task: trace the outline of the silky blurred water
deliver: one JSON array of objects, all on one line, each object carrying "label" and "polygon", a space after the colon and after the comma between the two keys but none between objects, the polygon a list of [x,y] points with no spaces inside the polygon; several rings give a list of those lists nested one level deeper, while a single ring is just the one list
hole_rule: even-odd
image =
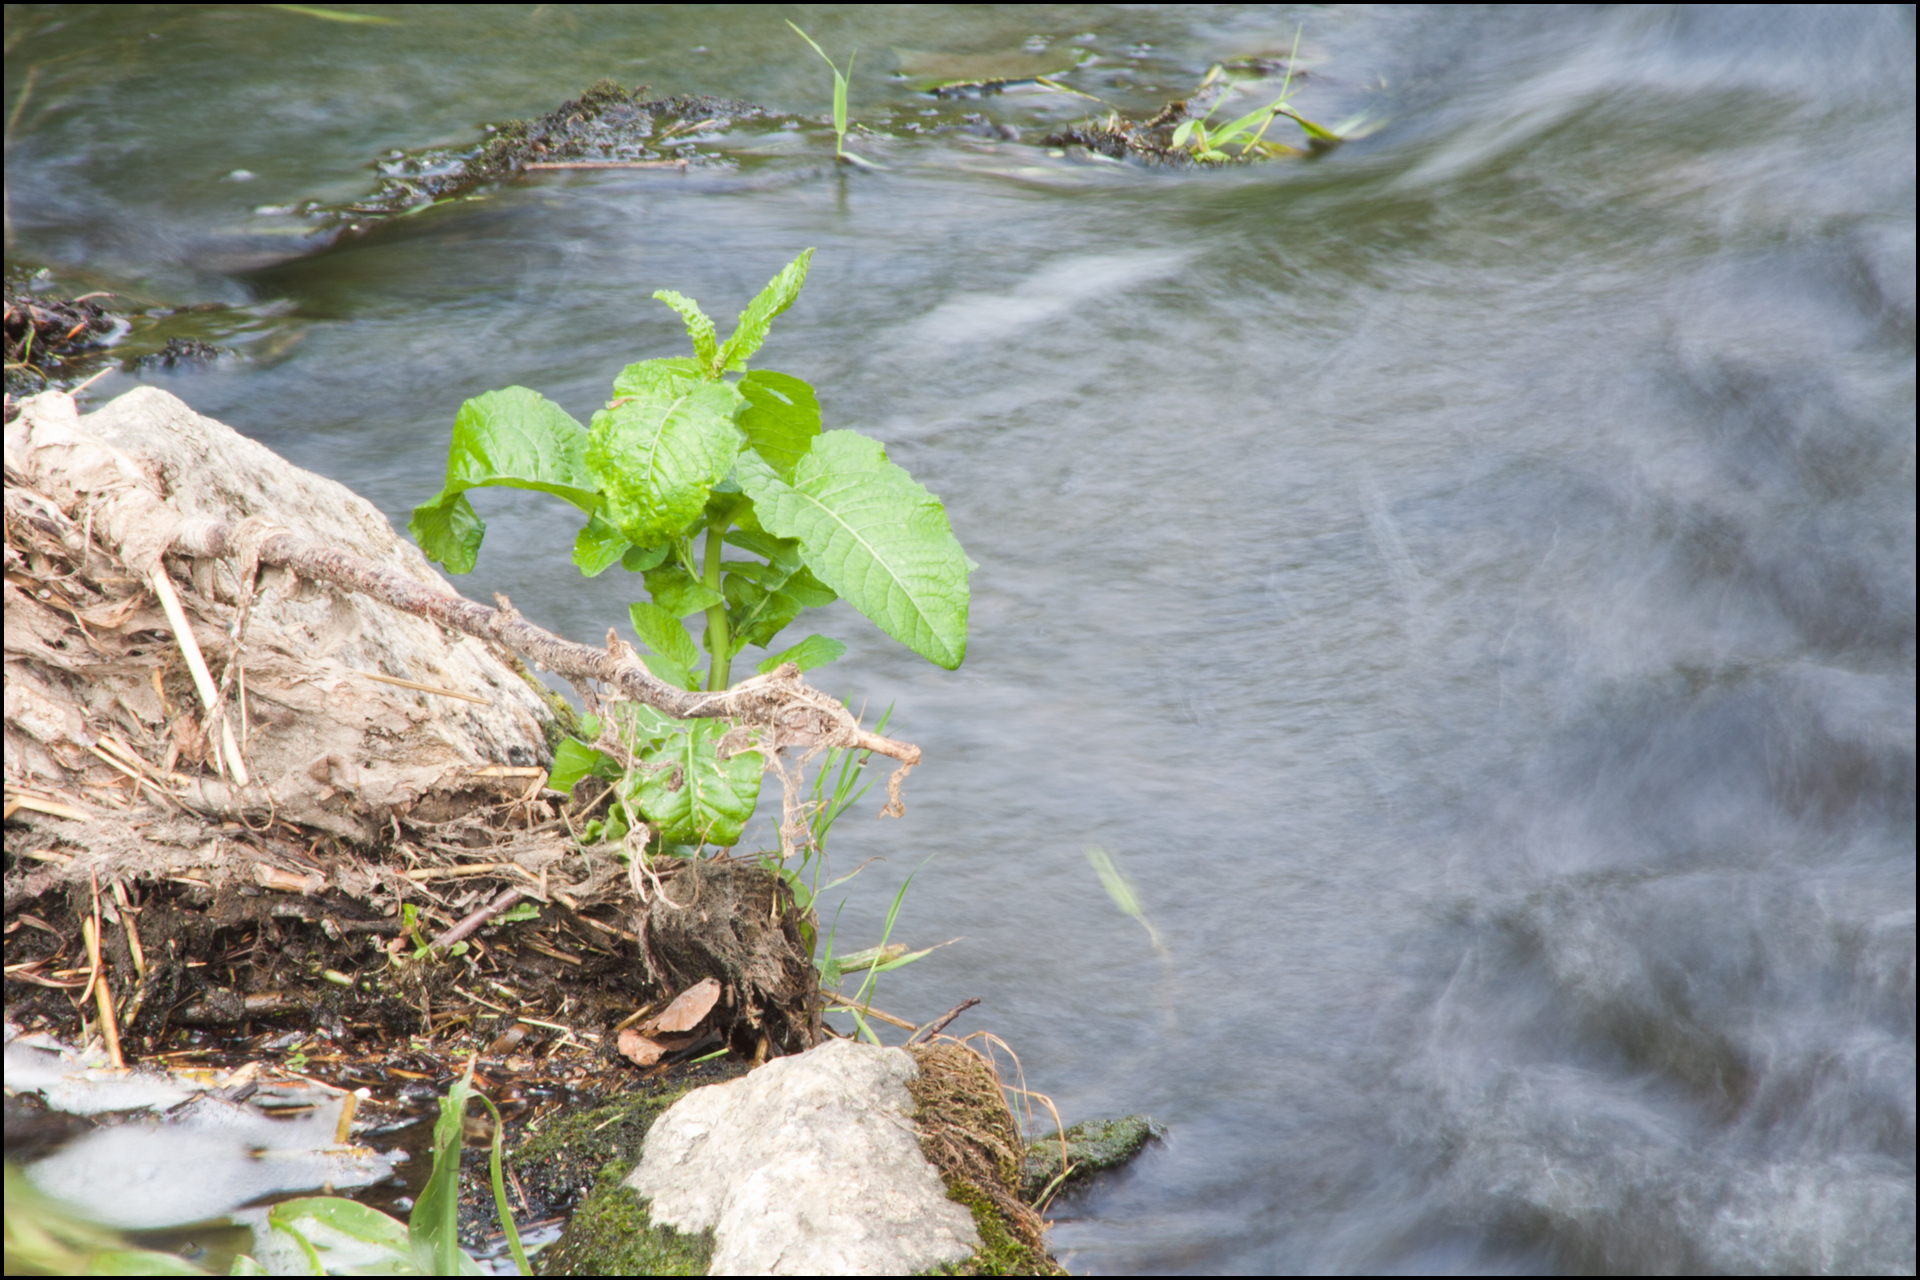
[{"label": "silky blurred water", "polygon": [[[1914,32],[1912,10],[963,6],[383,7],[397,25],[356,27],[262,7],[13,6],[7,20],[8,135],[9,257],[146,299],[239,304],[233,357],[208,370],[142,376],[380,504],[398,524],[435,489],[459,401],[510,382],[537,387],[585,419],[622,363],[682,349],[679,320],[647,295],[672,286],[727,317],[801,247],[819,247],[808,286],[761,358],[818,386],[830,425],[860,428],[939,495],[974,560],[971,652],[958,673],[934,670],[837,605],[819,626],[852,646],[820,679],[925,748],[901,822],[851,815],[834,832],[838,868],[874,855],[837,922],[842,946],[875,942],[895,886],[917,869],[894,939],[960,942],[882,980],[879,1004],[926,1018],[971,995],[986,1003],[954,1029],[992,1028],[1069,1119],[1147,1110],[1172,1136],[1124,1176],[1055,1210],[1054,1246],[1077,1272],[1911,1272],[1915,1264],[1915,907]],[[364,195],[383,154],[478,139],[480,123],[544,112],[601,76],[823,114],[828,73],[781,22],[793,16],[837,58],[858,45],[853,114],[892,136],[860,142],[885,172],[833,168],[830,131],[806,128],[728,170],[543,175],[302,257],[289,203]],[[1187,93],[1214,60],[1287,52],[1298,23],[1309,77],[1296,106],[1326,124],[1366,112],[1377,131],[1317,161],[1179,173],[1050,156],[1037,138],[1102,106],[1064,94],[1016,93],[967,104],[1023,139],[904,130],[956,117],[896,74],[928,55],[1090,51],[1067,82],[1135,114]],[[467,593],[505,592],[534,619],[588,641],[623,619],[631,588],[566,566],[574,516],[552,498],[478,493],[491,532]],[[1083,853],[1109,849],[1169,950],[1114,908]],[[136,383],[116,373],[87,393],[96,403]]]}]

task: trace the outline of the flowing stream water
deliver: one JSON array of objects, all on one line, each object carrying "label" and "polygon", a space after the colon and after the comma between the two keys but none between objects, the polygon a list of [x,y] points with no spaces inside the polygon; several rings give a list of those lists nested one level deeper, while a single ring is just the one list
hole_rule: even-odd
[{"label": "flowing stream water", "polygon": [[[857,812],[834,831],[837,868],[874,856],[837,919],[842,948],[876,942],[894,889],[913,872],[894,940],[957,943],[880,981],[879,1005],[928,1018],[969,995],[986,1002],[955,1028],[1000,1034],[1068,1119],[1149,1111],[1171,1136],[1123,1176],[1055,1208],[1054,1246],[1076,1271],[1912,1271],[1915,1264],[1915,36],[1912,9],[1594,9],[1234,6],[380,7],[393,24],[347,24],[275,7],[9,6],[6,57],[8,258],[149,302],[226,304],[203,334],[238,353],[204,369],[112,374],[85,393],[94,404],[145,380],[371,498],[399,524],[436,489],[461,399],[518,382],[587,417],[627,361],[684,350],[680,321],[648,295],[670,286],[726,318],[802,247],[818,246],[810,282],[761,358],[818,386],[829,424],[864,430],[943,499],[976,571],[969,658],[954,674],[931,668],[837,604],[819,627],[852,647],[817,679],[926,749],[899,822]],[[784,16],[854,65],[852,144],[886,169],[836,168],[824,123],[783,132],[708,170],[541,173],[305,253],[313,227],[286,208],[365,195],[383,156],[479,140],[481,124],[544,113],[599,78],[739,98],[823,119],[831,81]],[[1301,112],[1366,135],[1323,157],[1210,171],[1096,162],[1038,140],[1108,105],[1142,119],[1227,59],[1286,54],[1300,25]],[[467,594],[507,593],[535,621],[591,643],[639,597],[618,572],[583,582],[566,563],[575,517],[543,494],[477,492],[490,533]],[[1053,58],[1087,99],[1033,85],[959,104],[928,96],[916,74],[1030,74]],[[1105,893],[1084,851],[1101,846],[1133,885],[1165,953]]]}]

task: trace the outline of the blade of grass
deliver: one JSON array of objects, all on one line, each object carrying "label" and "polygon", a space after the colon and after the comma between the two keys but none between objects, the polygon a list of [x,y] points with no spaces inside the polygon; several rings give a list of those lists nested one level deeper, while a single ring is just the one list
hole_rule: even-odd
[{"label": "blade of grass", "polygon": [[384,16],[363,14],[296,4],[269,4],[264,6],[288,12],[339,23],[388,25],[400,23],[400,19]]},{"label": "blade of grass", "polygon": [[833,107],[834,126],[837,135],[844,136],[848,126],[848,87],[854,59],[855,54],[850,54],[848,67],[844,76],[836,68]]},{"label": "blade of grass", "polygon": [[1117,868],[1106,851],[1098,846],[1086,846],[1085,855],[1099,876],[1109,896],[1122,913],[1138,921],[1148,932],[1153,948],[1163,956],[1170,954],[1153,925],[1147,919],[1132,885]]},{"label": "blade of grass", "polygon": [[[906,891],[920,870],[926,865],[925,861],[909,875],[896,893],[888,913],[882,939],[879,945],[883,951],[887,945]],[[870,1009],[874,990],[881,967],[877,965],[870,969],[853,1003],[858,1003],[863,1011]],[[865,1021],[856,1015],[862,1029],[876,1045],[881,1042],[866,1026]]]},{"label": "blade of grass", "polygon": [[834,77],[833,120],[836,137],[836,158],[847,158],[844,149],[844,139],[848,124],[848,86],[856,52],[850,55],[847,71],[843,74],[837,66],[818,44],[791,20],[786,23],[827,63]]},{"label": "blade of grass", "polygon": [[413,1259],[425,1275],[463,1275],[462,1261],[471,1266],[458,1246],[458,1184],[464,1113],[476,1057],[449,1089],[448,1095],[440,1101],[440,1113],[433,1131],[433,1169],[410,1214],[409,1230]]},{"label": "blade of grass", "polygon": [[519,1237],[514,1219],[506,1199],[503,1177],[503,1143],[504,1125],[498,1109],[484,1094],[477,1094],[493,1119],[493,1136],[490,1160],[490,1175],[498,1219],[520,1275],[531,1277],[533,1273]]},{"label": "blade of grass", "polygon": [[[1291,78],[1297,53],[1298,46],[1303,28],[1297,24],[1294,40],[1288,58],[1287,72],[1284,78],[1281,93],[1272,105],[1272,112],[1278,114],[1290,93]],[[1267,120],[1242,150],[1243,155],[1261,141],[1272,119],[1271,113]]]}]

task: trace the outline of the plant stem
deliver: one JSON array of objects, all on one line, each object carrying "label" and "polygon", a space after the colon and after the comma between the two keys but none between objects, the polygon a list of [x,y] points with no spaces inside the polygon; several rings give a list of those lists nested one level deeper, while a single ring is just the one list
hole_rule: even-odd
[{"label": "plant stem", "polygon": [[[706,644],[710,654],[708,691],[728,689],[732,651],[729,620],[724,599],[706,610],[707,624]],[[728,516],[718,516],[709,523],[704,560],[704,583],[718,593],[721,589],[722,550],[724,545],[724,534],[731,521]]]}]

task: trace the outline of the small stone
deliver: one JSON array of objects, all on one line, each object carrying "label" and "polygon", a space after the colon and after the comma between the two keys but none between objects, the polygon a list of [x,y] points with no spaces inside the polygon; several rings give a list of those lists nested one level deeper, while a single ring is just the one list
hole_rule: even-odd
[{"label": "small stone", "polygon": [[918,1069],[904,1050],[831,1040],[806,1053],[775,1060],[738,1080],[694,1090],[663,1114],[646,1137],[644,1155],[625,1183],[650,1202],[651,1221],[687,1233],[714,1231],[712,1274],[862,1275],[911,1273],[969,1258],[981,1245],[968,1209],[948,1198],[942,1178],[920,1150],[907,1083]]}]

